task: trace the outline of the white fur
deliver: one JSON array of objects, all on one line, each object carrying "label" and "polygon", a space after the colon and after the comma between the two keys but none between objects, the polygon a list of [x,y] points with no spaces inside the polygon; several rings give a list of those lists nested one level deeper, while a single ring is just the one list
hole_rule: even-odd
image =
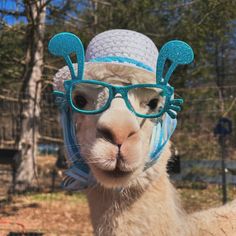
[{"label": "white fur", "polygon": [[[101,114],[92,116],[77,114],[75,117],[78,127],[77,139],[81,145],[81,153],[85,158],[92,171],[98,183],[95,187],[87,190],[87,195],[91,213],[91,217],[95,235],[106,236],[137,236],[141,235],[170,236],[219,236],[223,235],[232,236],[236,235],[236,201],[222,207],[209,210],[188,215],[181,206],[178,195],[170,181],[166,171],[166,164],[171,155],[170,150],[170,144],[168,144],[156,164],[145,171],[143,171],[145,163],[148,157],[149,147],[153,125],[152,121],[148,119],[144,121],[134,116],[127,108],[123,100],[120,98],[113,100],[110,108]],[[95,66],[91,65],[87,65],[86,70],[86,79],[94,79],[106,81],[115,84],[155,83],[155,75],[141,70],[123,66],[98,64]],[[98,127],[107,129],[113,133],[113,142],[98,136]],[[109,175],[110,171],[114,171],[117,166],[121,170],[127,172],[127,175],[116,177]],[[122,159],[117,160],[118,144],[121,144]],[[134,104],[138,105],[138,101],[134,100]]]}]

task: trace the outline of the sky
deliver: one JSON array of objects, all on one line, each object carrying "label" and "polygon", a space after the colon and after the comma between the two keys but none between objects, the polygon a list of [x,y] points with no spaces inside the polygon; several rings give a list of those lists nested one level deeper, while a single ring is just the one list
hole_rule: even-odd
[{"label": "sky", "polygon": [[[12,0],[0,0],[0,9],[4,10],[13,11],[22,11],[23,9],[22,4],[21,6],[20,1]],[[25,17],[16,17],[9,15],[4,15],[4,16],[0,13],[1,18],[3,17],[3,19],[6,23],[10,25],[14,25],[14,24],[22,22],[22,23],[26,23],[26,21],[27,21]]]},{"label": "sky", "polygon": [[[22,0],[0,0],[0,9],[8,11],[15,11],[20,12],[18,11],[23,11],[24,9],[22,2]],[[21,22],[22,23],[27,23],[27,21],[26,17],[22,17],[22,16],[17,17],[10,15],[4,15],[0,13],[0,19],[2,19],[9,25],[13,25]],[[66,0],[52,0],[52,2],[51,2],[54,6],[58,6],[59,7],[64,5],[65,1]],[[77,9],[81,10],[83,7],[83,5],[79,4],[79,2],[78,1]],[[72,12],[71,14],[73,14]]]}]

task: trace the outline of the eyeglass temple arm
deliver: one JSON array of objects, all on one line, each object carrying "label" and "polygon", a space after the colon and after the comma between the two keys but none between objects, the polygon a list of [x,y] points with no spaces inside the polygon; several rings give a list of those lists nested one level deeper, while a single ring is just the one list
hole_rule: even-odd
[{"label": "eyeglass temple arm", "polygon": [[[178,65],[182,65],[191,63],[192,62],[194,58],[194,54],[192,48],[186,43],[182,41],[178,40],[174,40],[166,43],[161,49],[158,58],[157,62],[156,79],[156,83],[158,84],[162,84],[167,85],[170,78],[170,77]],[[165,76],[163,75],[164,69],[165,64],[167,60],[170,60],[172,64],[170,66]]]},{"label": "eyeglass temple arm", "polygon": [[[50,53],[56,56],[59,56],[63,57],[67,64],[69,68],[71,75],[72,79],[82,80],[83,79],[84,67],[84,50],[83,45],[80,39],[75,35],[71,33],[65,32],[57,34],[50,40],[48,47]],[[70,57],[71,56],[69,55],[75,52],[77,61],[78,69],[77,75],[76,76],[75,71]]]}]

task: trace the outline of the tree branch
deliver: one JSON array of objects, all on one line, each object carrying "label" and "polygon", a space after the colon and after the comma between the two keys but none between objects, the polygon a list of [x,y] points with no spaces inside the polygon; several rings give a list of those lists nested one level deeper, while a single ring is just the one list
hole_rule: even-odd
[{"label": "tree branch", "polygon": [[9,15],[18,17],[19,16],[25,16],[25,11],[21,12],[8,10],[0,9],[0,13],[4,15]]},{"label": "tree branch", "polygon": [[51,65],[45,64],[44,63],[44,68],[50,69],[56,71],[58,71],[58,68]]},{"label": "tree branch", "polygon": [[51,4],[49,3],[53,0],[46,0],[46,2],[45,3],[40,5],[40,9],[42,10],[43,8],[49,4]]},{"label": "tree branch", "polygon": [[235,97],[231,104],[227,110],[223,115],[223,117],[227,117],[225,116],[231,111],[235,104],[236,100],[236,99]]}]

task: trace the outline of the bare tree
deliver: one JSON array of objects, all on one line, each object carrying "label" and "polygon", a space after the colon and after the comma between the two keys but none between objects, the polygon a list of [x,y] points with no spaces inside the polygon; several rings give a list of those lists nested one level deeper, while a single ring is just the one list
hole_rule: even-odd
[{"label": "bare tree", "polygon": [[[17,183],[16,190],[24,190],[32,186],[32,182],[36,169],[35,161],[36,147],[38,135],[38,125],[40,113],[40,109],[41,81],[43,66],[44,49],[43,44],[45,28],[46,10],[46,6],[51,1],[45,0],[40,0],[36,1],[32,0],[25,0],[24,3],[26,16],[28,21],[26,34],[27,48],[25,59],[25,64],[23,77],[23,81],[21,89],[21,94],[19,98],[21,108],[19,120],[19,136],[16,140],[21,150],[21,158],[20,158],[16,176]],[[23,103],[23,100],[27,100],[27,103]]]}]

